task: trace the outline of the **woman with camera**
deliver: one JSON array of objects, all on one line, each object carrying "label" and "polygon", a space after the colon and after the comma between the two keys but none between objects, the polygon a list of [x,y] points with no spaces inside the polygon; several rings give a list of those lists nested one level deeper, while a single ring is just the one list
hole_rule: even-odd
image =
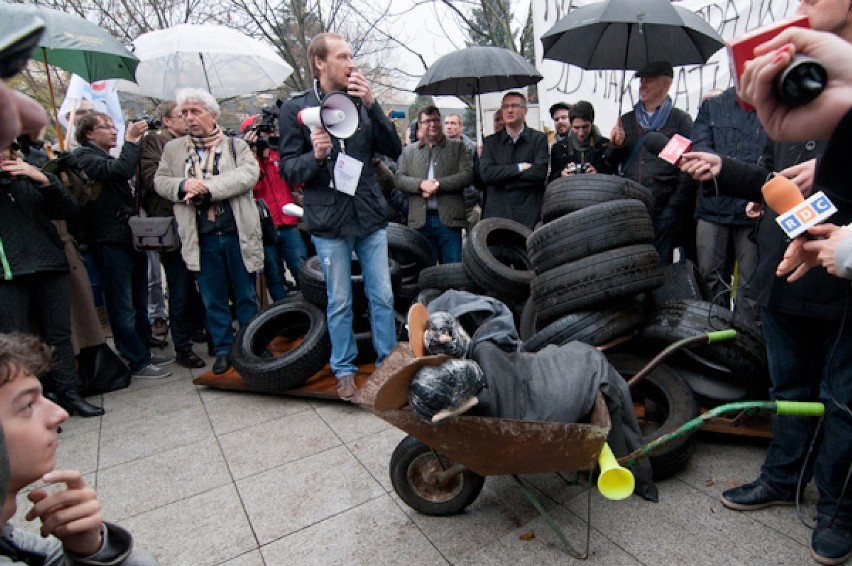
[{"label": "woman with camera", "polygon": [[104,410],[85,401],[81,396],[71,338],[71,314],[69,269],[62,242],[51,220],[67,218],[77,211],[77,204],[68,190],[54,177],[25,162],[14,145],[0,154],[0,269],[0,333],[29,332],[31,319],[35,321],[46,343],[53,347],[53,369],[43,386],[67,412],[86,417],[102,415]]}]

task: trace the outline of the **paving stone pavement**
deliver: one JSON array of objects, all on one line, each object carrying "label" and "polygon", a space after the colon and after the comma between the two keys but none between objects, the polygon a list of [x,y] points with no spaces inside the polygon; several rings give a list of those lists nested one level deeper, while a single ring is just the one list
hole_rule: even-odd
[{"label": "paving stone pavement", "polygon": [[[608,501],[593,490],[590,551],[588,561],[572,559],[510,477],[490,477],[480,497],[465,513],[451,517],[427,517],[412,510],[393,492],[388,475],[390,455],[405,433],[364,410],[348,403],[221,391],[191,384],[198,371],[171,364],[174,376],[160,380],[134,380],[128,389],[89,399],[107,409],[103,417],[87,419],[72,417],[62,428],[58,467],[80,469],[99,494],[104,517],[130,529],[138,545],[152,550],[163,565],[283,566],[288,565],[567,565],[748,565],[813,564],[808,548],[809,532],[797,519],[794,507],[772,508],[750,513],[730,512],[719,503],[719,495],[726,487],[751,480],[757,474],[765,449],[765,441],[702,434],[686,469],[675,477],[659,483],[660,501],[653,504],[635,496],[620,502]],[[588,481],[571,485],[555,474],[528,476],[544,506],[577,548],[584,539]],[[22,493],[13,523],[36,532],[39,526],[22,519],[30,506]],[[814,488],[808,487],[802,515],[813,516]]]}]

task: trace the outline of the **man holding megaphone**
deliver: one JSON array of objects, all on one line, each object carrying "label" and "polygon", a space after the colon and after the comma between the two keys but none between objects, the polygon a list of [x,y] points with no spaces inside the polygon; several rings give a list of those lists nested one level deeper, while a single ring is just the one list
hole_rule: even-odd
[{"label": "man holding megaphone", "polygon": [[337,393],[343,400],[350,400],[356,392],[354,377],[357,371],[354,361],[357,352],[352,325],[351,253],[357,253],[368,299],[373,343],[379,365],[396,344],[393,301],[389,270],[386,233],[388,206],[376,180],[372,156],[376,152],[397,159],[403,149],[393,124],[374,98],[370,84],[353,62],[352,50],[343,37],[332,32],[315,36],[308,49],[308,57],[314,77],[313,88],[296,94],[280,110],[280,174],[291,185],[304,184],[304,221],[317,250],[327,287],[327,317],[332,346],[330,365],[338,380]]}]

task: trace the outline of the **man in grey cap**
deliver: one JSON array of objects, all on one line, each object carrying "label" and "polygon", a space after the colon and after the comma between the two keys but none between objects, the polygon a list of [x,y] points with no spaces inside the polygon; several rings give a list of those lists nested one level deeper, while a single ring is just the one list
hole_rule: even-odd
[{"label": "man in grey cap", "polygon": [[673,249],[680,244],[680,218],[686,206],[690,205],[695,188],[694,181],[676,167],[645,148],[643,144],[647,132],[659,132],[668,137],[678,134],[687,138],[691,136],[693,122],[688,113],[674,107],[668,93],[673,81],[673,69],[670,63],[663,61],[654,61],[638,71],[635,76],[640,79],[639,100],[633,109],[622,116],[612,131],[610,148],[604,157],[613,167],[618,166],[621,174],[651,189],[654,196],[653,222],[655,233],[655,245],[664,264],[673,263]]}]

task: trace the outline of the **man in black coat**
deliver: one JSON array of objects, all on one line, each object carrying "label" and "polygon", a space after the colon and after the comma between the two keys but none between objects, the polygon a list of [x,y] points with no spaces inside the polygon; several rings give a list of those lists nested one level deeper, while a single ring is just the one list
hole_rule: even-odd
[{"label": "man in black coat", "polygon": [[[354,376],[357,370],[354,361],[357,352],[352,324],[351,253],[357,253],[368,299],[373,342],[379,365],[396,345],[395,322],[388,259],[386,230],[388,214],[388,204],[377,183],[372,156],[377,153],[397,160],[402,150],[401,142],[392,123],[373,96],[370,84],[353,63],[352,50],[344,38],[336,34],[324,33],[313,38],[307,55],[315,78],[312,89],[299,94],[282,106],[279,115],[280,140],[279,147],[281,176],[290,185],[304,184],[304,220],[317,250],[326,283],[328,300],[327,315],[332,347],[330,365],[338,380],[337,391],[342,400],[350,400],[355,394]],[[355,102],[359,124],[355,133],[346,140],[334,139],[324,127],[310,129],[301,123],[298,112],[309,107],[318,107],[326,95],[335,91],[345,91]],[[333,174],[335,166],[342,163],[352,165],[359,171],[354,186],[343,187],[342,179]]]},{"label": "man in black coat", "polygon": [[527,112],[526,98],[522,93],[513,91],[504,95],[501,107],[504,124],[504,129],[485,138],[479,165],[479,174],[485,186],[482,198],[482,218],[501,217],[516,221],[532,229],[540,219],[543,196],[548,166],[548,154],[547,139],[544,133],[528,127],[524,122]]},{"label": "man in black coat", "polygon": [[613,166],[620,166],[621,174],[651,189],[654,196],[653,222],[655,234],[655,245],[664,264],[672,263],[674,248],[680,244],[680,219],[685,207],[689,205],[694,192],[694,181],[677,168],[646,149],[643,144],[646,132],[659,132],[668,137],[678,134],[687,138],[691,137],[693,122],[689,114],[675,107],[668,93],[673,81],[673,69],[670,63],[656,60],[637,72],[635,76],[640,79],[639,100],[633,110],[623,115],[611,133],[611,145],[605,159]]}]

